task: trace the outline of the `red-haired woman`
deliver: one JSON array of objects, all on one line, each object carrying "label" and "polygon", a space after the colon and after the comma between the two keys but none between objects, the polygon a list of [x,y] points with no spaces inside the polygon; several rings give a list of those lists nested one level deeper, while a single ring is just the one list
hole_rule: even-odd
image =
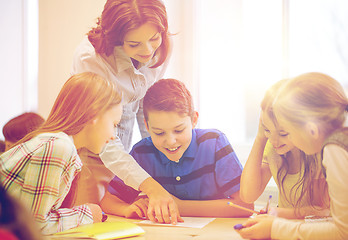
[{"label": "red-haired woman", "polygon": [[113,82],[117,82],[123,94],[123,114],[117,130],[117,140],[108,144],[100,156],[94,154],[86,148],[80,150],[83,163],[85,167],[82,173],[79,186],[80,190],[77,197],[77,203],[82,203],[88,201],[99,203],[105,193],[106,187],[115,174],[123,180],[128,185],[147,194],[150,200],[148,212],[149,218],[154,221],[165,222],[176,222],[180,217],[175,203],[171,196],[152,178],[142,169],[128,153],[131,147],[134,122],[137,120],[142,137],[149,137],[145,127],[142,106],[142,100],[147,90],[153,83],[162,78],[167,67],[170,53],[170,45],[166,9],[161,0],[108,0],[105,5],[101,16],[98,20],[96,27],[88,32],[87,36],[77,48],[74,56],[72,73],[88,71],[94,72]]}]

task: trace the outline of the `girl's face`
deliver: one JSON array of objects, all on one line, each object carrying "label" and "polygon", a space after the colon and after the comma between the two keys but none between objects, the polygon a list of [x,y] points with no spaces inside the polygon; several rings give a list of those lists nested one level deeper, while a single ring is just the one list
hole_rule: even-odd
[{"label": "girl's face", "polygon": [[275,126],[272,120],[267,113],[262,112],[261,118],[265,136],[269,139],[270,142],[273,146],[275,150],[279,155],[283,155],[290,151],[294,148],[294,144],[288,139],[288,132],[283,129],[283,128]]},{"label": "girl's face", "polygon": [[303,128],[301,128],[297,127],[284,119],[283,119],[279,117],[278,119],[279,125],[281,125],[288,133],[289,139],[296,147],[304,152],[308,155],[316,154],[317,153],[321,151],[321,147],[323,142],[322,138],[316,137],[312,134],[310,134],[314,132],[311,130],[309,125]]},{"label": "girl's face", "polygon": [[129,57],[134,59],[142,63],[146,63],[152,59],[156,51],[162,43],[162,36],[158,29],[155,25],[149,23],[145,23],[137,29],[129,31],[125,36],[123,47],[124,51]]},{"label": "girl's face", "polygon": [[100,153],[107,142],[111,140],[115,139],[115,127],[119,122],[121,118],[122,114],[122,104],[118,104],[105,112],[92,121],[92,123],[88,125],[88,135],[89,139],[87,148],[91,151],[95,153]]},{"label": "girl's face", "polygon": [[182,156],[189,146],[191,142],[192,136],[192,129],[196,126],[198,115],[196,112],[193,121],[190,116],[180,116],[177,112],[155,111],[148,111],[148,120],[146,124],[147,128],[149,132],[154,145],[160,151],[171,161],[178,161]]}]

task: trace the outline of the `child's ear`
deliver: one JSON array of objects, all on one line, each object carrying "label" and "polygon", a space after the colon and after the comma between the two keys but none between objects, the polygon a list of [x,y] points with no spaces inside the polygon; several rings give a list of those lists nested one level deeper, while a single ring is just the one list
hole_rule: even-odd
[{"label": "child's ear", "polygon": [[192,124],[193,128],[195,128],[198,122],[199,114],[197,111],[194,111],[192,120]]},{"label": "child's ear", "polygon": [[318,124],[316,124],[313,122],[307,122],[306,125],[306,129],[307,131],[314,140],[315,138],[315,140],[319,138],[319,129],[317,125]]}]

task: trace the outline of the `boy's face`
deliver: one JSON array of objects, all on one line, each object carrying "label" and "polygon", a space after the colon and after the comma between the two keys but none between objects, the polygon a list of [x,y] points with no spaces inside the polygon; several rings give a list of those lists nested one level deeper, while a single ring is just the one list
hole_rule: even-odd
[{"label": "boy's face", "polygon": [[153,143],[157,149],[163,153],[169,160],[174,161],[178,161],[182,156],[191,143],[192,135],[192,129],[196,126],[198,118],[198,114],[196,111],[192,120],[190,116],[184,116],[180,115],[176,112],[156,111],[148,111],[148,122],[145,124],[151,136]]}]

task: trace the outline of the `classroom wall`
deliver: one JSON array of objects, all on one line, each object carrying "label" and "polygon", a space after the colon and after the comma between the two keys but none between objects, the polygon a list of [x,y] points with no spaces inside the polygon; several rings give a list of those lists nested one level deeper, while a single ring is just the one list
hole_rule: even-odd
[{"label": "classroom wall", "polygon": [[69,78],[74,50],[84,36],[95,23],[97,18],[101,13],[106,0],[39,0],[39,63],[38,86],[38,111],[42,116],[47,117],[56,97],[65,81]]}]

